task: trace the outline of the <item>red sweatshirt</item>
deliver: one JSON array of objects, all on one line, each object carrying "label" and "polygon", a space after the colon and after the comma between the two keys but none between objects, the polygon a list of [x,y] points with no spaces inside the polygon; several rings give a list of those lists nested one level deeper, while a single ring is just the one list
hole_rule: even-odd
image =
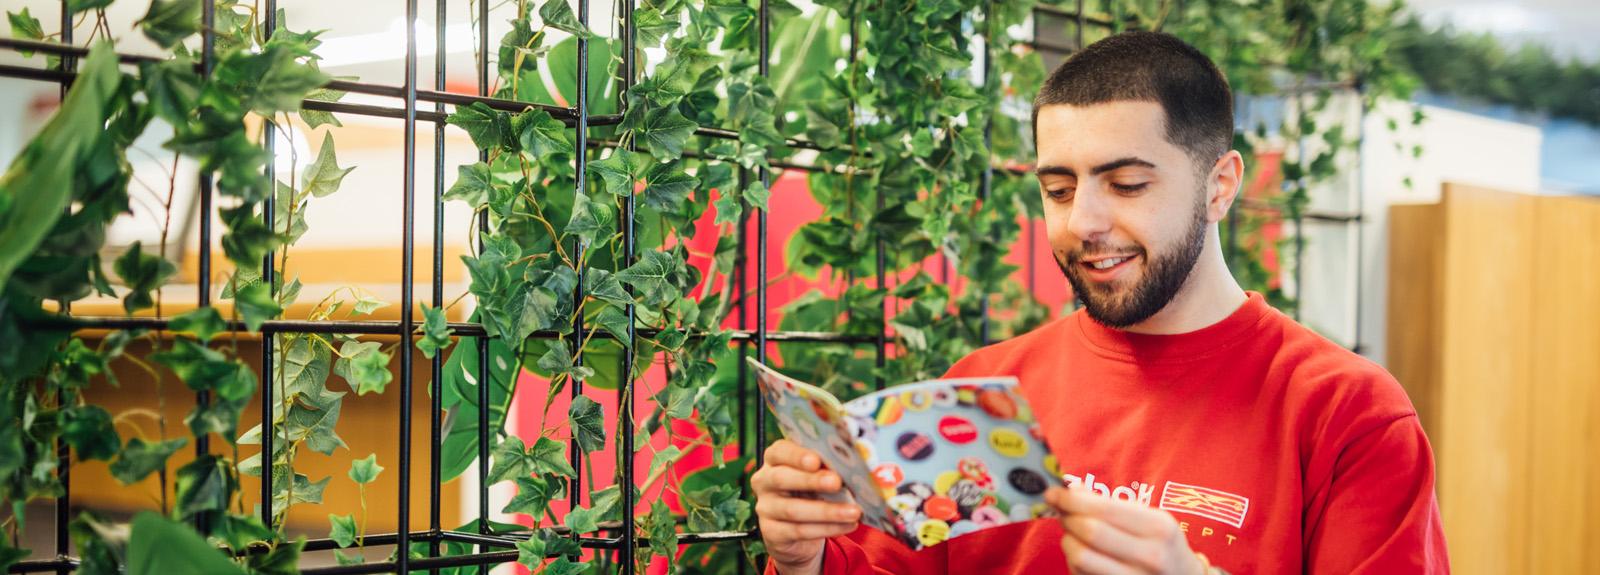
[{"label": "red sweatshirt", "polygon": [[[948,377],[1017,375],[1069,482],[1082,482],[1101,494],[1169,511],[1186,531],[1189,545],[1234,575],[1303,573],[1322,574],[1449,573],[1436,496],[1432,455],[1413,408],[1399,384],[1381,368],[1323,338],[1267,305],[1259,294],[1251,293],[1243,306],[1221,322],[1194,332],[1168,336],[1134,334],[1106,328],[1079,311],[1017,338],[978,350],[954,365]],[[826,542],[823,567],[826,574],[1029,574],[1066,572],[1059,522],[1046,519],[992,528],[914,552],[879,531],[864,527]]]}]

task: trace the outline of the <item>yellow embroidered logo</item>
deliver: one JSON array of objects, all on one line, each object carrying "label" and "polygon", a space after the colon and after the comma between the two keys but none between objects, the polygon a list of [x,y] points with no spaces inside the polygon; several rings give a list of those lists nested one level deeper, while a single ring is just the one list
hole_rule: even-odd
[{"label": "yellow embroidered logo", "polygon": [[1192,485],[1188,485],[1169,481],[1164,487],[1158,508],[1172,512],[1193,514],[1215,520],[1237,527],[1241,527],[1248,509],[1249,501],[1246,497]]}]

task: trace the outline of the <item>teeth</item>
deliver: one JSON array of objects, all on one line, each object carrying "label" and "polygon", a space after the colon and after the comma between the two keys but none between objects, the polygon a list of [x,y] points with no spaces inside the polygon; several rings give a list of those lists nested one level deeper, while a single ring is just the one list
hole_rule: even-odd
[{"label": "teeth", "polygon": [[1129,258],[1114,258],[1110,259],[1102,260],[1090,264],[1094,267],[1101,270],[1108,269],[1127,260]]}]

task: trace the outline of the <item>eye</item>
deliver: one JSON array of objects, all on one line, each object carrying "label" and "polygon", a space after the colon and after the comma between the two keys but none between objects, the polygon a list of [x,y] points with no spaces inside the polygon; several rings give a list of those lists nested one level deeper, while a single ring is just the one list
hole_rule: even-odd
[{"label": "eye", "polygon": [[1045,189],[1045,196],[1053,200],[1062,201],[1071,200],[1075,192],[1075,187],[1062,187],[1064,188],[1050,189]]},{"label": "eye", "polygon": [[1144,183],[1134,184],[1129,185],[1113,183],[1112,186],[1117,192],[1125,194],[1132,194],[1140,192],[1146,189],[1148,185],[1148,181]]}]

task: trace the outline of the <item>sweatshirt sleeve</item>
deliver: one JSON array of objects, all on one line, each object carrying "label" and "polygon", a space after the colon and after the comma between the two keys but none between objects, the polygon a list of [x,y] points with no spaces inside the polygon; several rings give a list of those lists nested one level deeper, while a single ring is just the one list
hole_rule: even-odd
[{"label": "sweatshirt sleeve", "polygon": [[[848,535],[826,539],[822,569],[822,575],[887,575],[941,573],[945,570],[941,566],[912,564],[921,559],[927,559],[926,554],[916,554],[886,535],[863,525]],[[779,575],[774,564],[769,561],[765,575]]]},{"label": "sweatshirt sleeve", "polygon": [[1449,570],[1442,525],[1435,493],[1434,463],[1429,446],[1415,415],[1407,415],[1382,425],[1350,442],[1339,454],[1331,479],[1306,509],[1306,572],[1315,575],[1357,575],[1395,573],[1447,574]]}]

